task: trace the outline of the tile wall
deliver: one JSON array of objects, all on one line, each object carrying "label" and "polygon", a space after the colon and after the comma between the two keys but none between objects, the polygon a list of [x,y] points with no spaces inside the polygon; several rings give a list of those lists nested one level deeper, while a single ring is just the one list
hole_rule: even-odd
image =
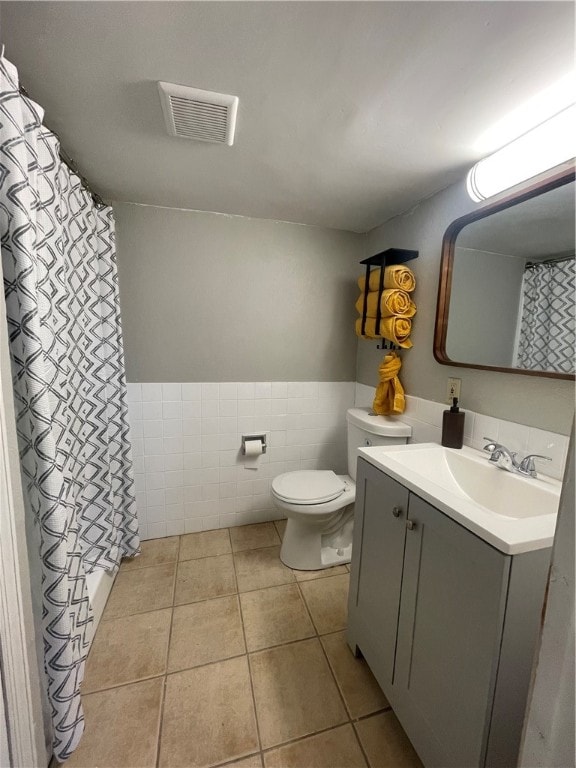
[{"label": "tile wall", "polygon": [[[281,516],[273,505],[270,490],[271,480],[280,473],[302,469],[333,469],[340,474],[347,471],[345,411],[349,406],[371,406],[375,388],[352,382],[242,382],[238,383],[128,384],[128,391],[138,508],[143,539],[156,538],[276,519]],[[552,463],[540,464],[541,472],[562,480],[569,437],[466,411],[464,443],[481,450],[486,435],[521,453],[540,453],[553,457]],[[408,396],[406,413],[400,418],[413,427],[412,442],[440,442],[442,417],[446,404]],[[268,451],[258,459],[257,469],[247,469],[240,451],[242,434],[266,432]]]},{"label": "tile wall", "polygon": [[[472,412],[465,409],[465,423],[464,444],[479,450],[486,444],[485,436],[491,438],[503,444],[511,450],[516,451],[522,456],[532,452],[552,457],[552,462],[536,462],[537,469],[542,473],[561,480],[563,476],[569,439],[567,436],[554,433]],[[416,397],[406,396],[407,405],[406,411],[400,418],[411,425],[413,430],[412,442],[441,442],[442,413],[450,406]],[[356,383],[355,405],[360,406],[372,405],[375,388]]]},{"label": "tile wall", "polygon": [[[275,519],[280,516],[273,505],[270,492],[271,479],[281,473],[301,469],[331,468],[340,473],[345,473],[347,465],[345,411],[354,404],[355,382],[228,382],[224,383],[156,383],[128,384],[129,418],[131,427],[138,510],[140,518],[142,538],[155,538]],[[259,458],[257,469],[247,469],[240,451],[242,434],[263,433],[267,435],[268,451]]]}]

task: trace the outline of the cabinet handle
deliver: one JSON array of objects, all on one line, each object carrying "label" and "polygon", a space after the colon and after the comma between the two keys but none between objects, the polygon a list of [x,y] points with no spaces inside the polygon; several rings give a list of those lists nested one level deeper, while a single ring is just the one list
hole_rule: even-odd
[{"label": "cabinet handle", "polygon": [[416,523],[412,520],[407,520],[406,522],[406,526],[408,530],[414,530],[416,527]]},{"label": "cabinet handle", "polygon": [[402,509],[399,507],[395,506],[392,510],[392,513],[395,518],[399,518],[400,517],[402,513]]}]

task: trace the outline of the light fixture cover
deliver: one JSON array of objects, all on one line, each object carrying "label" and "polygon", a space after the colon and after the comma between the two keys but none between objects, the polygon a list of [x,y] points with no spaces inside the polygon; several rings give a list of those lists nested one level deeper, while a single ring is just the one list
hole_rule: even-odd
[{"label": "light fixture cover", "polygon": [[477,163],[469,172],[467,178],[467,192],[474,201],[479,202],[484,200],[567,161],[576,156],[576,105],[572,105],[540,125],[511,142],[493,154]]}]

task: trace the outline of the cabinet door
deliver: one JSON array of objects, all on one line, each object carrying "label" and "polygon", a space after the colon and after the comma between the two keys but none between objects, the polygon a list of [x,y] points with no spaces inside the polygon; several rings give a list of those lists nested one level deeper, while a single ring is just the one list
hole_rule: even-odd
[{"label": "cabinet door", "polygon": [[408,490],[360,458],[358,463],[356,509],[351,582],[349,605],[349,642],[352,647],[358,646],[371,668],[376,678],[390,700],[393,677],[405,536]]},{"label": "cabinet door", "polygon": [[487,732],[502,632],[504,606],[510,559],[416,496],[410,493],[408,516],[414,527],[407,531],[396,662],[397,714],[427,768],[434,766],[461,768],[483,765]]}]

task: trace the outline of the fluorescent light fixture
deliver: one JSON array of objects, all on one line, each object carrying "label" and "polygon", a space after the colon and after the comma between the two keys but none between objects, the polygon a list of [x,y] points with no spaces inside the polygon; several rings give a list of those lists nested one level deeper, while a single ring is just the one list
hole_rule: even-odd
[{"label": "fluorescent light fixture", "polygon": [[467,178],[467,192],[474,201],[479,202],[484,200],[573,158],[576,154],[576,105],[573,104],[545,122],[539,125],[479,162],[469,171]]},{"label": "fluorescent light fixture", "polygon": [[549,87],[515,109],[500,120],[484,133],[474,145],[474,150],[481,155],[486,155],[506,145],[518,137],[562,111],[574,103],[576,91],[576,71],[571,71]]}]

